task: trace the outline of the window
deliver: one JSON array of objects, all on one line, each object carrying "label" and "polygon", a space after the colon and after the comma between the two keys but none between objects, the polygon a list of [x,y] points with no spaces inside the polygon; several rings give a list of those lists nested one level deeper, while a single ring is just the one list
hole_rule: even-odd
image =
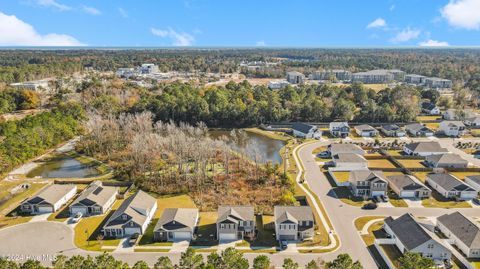
[{"label": "window", "polygon": [[122,214],[122,219],[125,220],[129,219],[128,218],[128,217],[125,213],[123,216]]},{"label": "window", "polygon": [[426,246],[430,249],[433,249],[434,248],[434,244],[428,244],[428,246]]},{"label": "window", "polygon": [[223,229],[225,228],[225,224],[221,223],[223,224],[220,224],[220,228]]}]

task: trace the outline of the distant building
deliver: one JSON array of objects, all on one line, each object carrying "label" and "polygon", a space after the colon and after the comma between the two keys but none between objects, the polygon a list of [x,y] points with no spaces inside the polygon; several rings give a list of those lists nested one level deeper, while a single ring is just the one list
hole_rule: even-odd
[{"label": "distant building", "polygon": [[316,71],[311,74],[311,79],[314,80],[329,80],[333,79],[337,81],[346,81],[351,79],[351,72],[344,70],[326,70],[322,71]]},{"label": "distant building", "polygon": [[116,74],[118,77],[127,78],[127,79],[131,77],[136,76],[137,74],[136,70],[133,68],[119,68],[118,70],[117,68]]},{"label": "distant building", "polygon": [[426,113],[430,115],[439,115],[440,113],[440,108],[435,105],[435,104],[427,102],[423,102],[421,105],[422,112]]},{"label": "distant building", "polygon": [[421,75],[413,74],[409,74],[405,75],[405,82],[410,84],[419,85],[423,85],[425,82],[426,77]]},{"label": "distant building", "polygon": [[395,69],[391,69],[386,71],[388,72],[392,74],[393,74],[395,82],[396,81],[397,81],[401,82],[405,80],[405,72],[401,70]]},{"label": "distant building", "polygon": [[355,130],[358,135],[362,137],[374,137],[378,135],[378,131],[373,127],[369,125],[365,124],[361,124],[363,125],[358,125],[354,127]]},{"label": "distant building", "polygon": [[292,72],[288,72],[287,75],[286,79],[289,83],[294,84],[303,84],[305,81],[305,75],[299,72],[295,71],[290,71]]},{"label": "distant building", "polygon": [[25,82],[15,83],[9,85],[17,89],[23,89],[30,90],[34,91],[41,92],[42,90],[47,92],[50,91],[49,81],[47,80],[39,80],[35,81],[29,81]]},{"label": "distant building", "polygon": [[142,64],[139,69],[140,73],[144,74],[148,74],[159,73],[159,69],[158,66],[152,63],[144,63],[146,64]]},{"label": "distant building", "polygon": [[452,88],[453,84],[451,80],[433,77],[430,77],[425,79],[425,86],[432,89],[439,89]]},{"label": "distant building", "polygon": [[350,127],[347,122],[330,122],[329,127],[330,134],[335,137],[339,137],[344,138],[349,136],[350,131]]},{"label": "distant building", "polygon": [[268,87],[273,90],[274,89],[282,89],[286,87],[291,84],[288,81],[284,80],[273,80],[268,82]]},{"label": "distant building", "polygon": [[415,143],[406,144],[403,149],[404,152],[409,155],[427,156],[431,155],[448,153],[448,149],[442,148],[438,142],[413,142]]},{"label": "distant building", "polygon": [[391,73],[387,70],[371,70],[371,71],[355,73],[352,74],[352,82],[361,82],[365,84],[384,84],[392,82],[394,79],[394,74]]},{"label": "distant building", "polygon": [[406,132],[396,124],[386,124],[381,127],[381,132],[387,136],[392,137],[401,137],[406,136]]},{"label": "distant building", "polygon": [[426,156],[425,161],[426,164],[431,167],[438,168],[467,168],[469,163],[459,155],[451,153],[445,153],[443,154],[437,154]]},{"label": "distant building", "polygon": [[434,135],[434,131],[420,123],[413,123],[405,126],[406,131],[411,135],[413,136],[420,137],[430,137]]},{"label": "distant building", "polygon": [[321,129],[320,131],[317,126],[307,124],[299,122],[296,122],[292,124],[293,135],[296,137],[311,139],[311,138],[320,139],[322,134],[322,133]]}]

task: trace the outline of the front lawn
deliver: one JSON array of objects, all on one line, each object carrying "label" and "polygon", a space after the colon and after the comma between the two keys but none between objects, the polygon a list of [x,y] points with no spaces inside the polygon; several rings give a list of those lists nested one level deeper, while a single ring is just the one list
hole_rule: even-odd
[{"label": "front lawn", "polygon": [[277,241],[275,238],[274,217],[270,215],[256,215],[256,225],[258,232],[256,238],[252,241],[247,240],[243,240],[235,245],[238,247],[264,247],[269,248],[277,246]]},{"label": "front lawn", "polygon": [[441,118],[441,116],[435,115],[430,115],[426,116],[417,116],[416,121],[421,122],[427,121],[431,121],[440,120]]},{"label": "front lawn", "polygon": [[0,182],[0,201],[4,201],[0,203],[0,214],[6,215],[15,209],[21,202],[27,198],[32,196],[36,193],[46,185],[45,183],[31,183],[29,188],[23,191],[13,195],[10,194],[10,191],[17,186],[27,183],[29,183],[25,181],[6,181],[4,180]]},{"label": "front lawn", "polygon": [[415,172],[412,174],[422,182],[425,183],[426,181],[427,175],[431,172]]},{"label": "front lawn", "polygon": [[366,245],[366,246],[370,246],[374,244],[374,240],[378,237],[377,234],[384,234],[384,232],[382,231],[384,223],[384,222],[380,217],[379,221],[377,221],[371,224],[368,229],[368,234],[365,234],[361,235],[362,238]]},{"label": "front lawn", "polygon": [[470,208],[471,206],[468,202],[464,201],[456,201],[451,199],[447,199],[442,196],[441,195],[441,194],[436,191],[432,189],[432,194],[430,198],[422,200],[422,204],[424,207],[443,208]]},{"label": "front lawn", "polygon": [[215,211],[211,212],[200,212],[199,223],[197,229],[196,236],[190,245],[205,246],[212,246],[218,244],[218,240],[215,239],[216,231],[216,224],[218,213]]},{"label": "front lawn", "polygon": [[369,203],[360,197],[353,196],[349,188],[347,187],[337,187],[333,189],[337,197],[338,198],[343,202],[350,205],[360,207],[367,203]]},{"label": "front lawn", "polygon": [[34,217],[32,216],[17,216],[15,217],[0,217],[0,229],[3,228],[28,222]]},{"label": "front lawn", "polygon": [[365,217],[360,217],[356,219],[355,218],[354,224],[357,230],[357,231],[361,231],[363,228],[369,221],[377,219],[382,219],[385,217],[381,216],[363,216]]},{"label": "front lawn", "polygon": [[386,159],[369,159],[368,162],[368,167],[371,168],[396,168],[395,166],[390,160]]},{"label": "front lawn", "polygon": [[393,191],[389,189],[387,192],[388,198],[389,198],[389,202],[395,207],[408,207],[408,204],[394,192]]},{"label": "front lawn", "polygon": [[388,155],[393,156],[401,156],[403,155],[403,151],[401,150],[388,150],[386,151]]},{"label": "front lawn", "polygon": [[405,168],[425,168],[425,165],[423,165],[423,161],[425,160],[419,159],[397,159],[398,162],[402,164]]}]

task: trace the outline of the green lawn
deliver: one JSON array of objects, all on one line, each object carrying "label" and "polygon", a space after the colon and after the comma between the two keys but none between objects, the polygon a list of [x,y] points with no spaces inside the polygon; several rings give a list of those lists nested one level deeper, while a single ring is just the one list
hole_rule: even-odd
[{"label": "green lawn", "polygon": [[431,116],[417,116],[416,121],[422,122],[427,121],[433,121],[441,119],[441,116],[435,115]]},{"label": "green lawn", "polygon": [[[313,246],[318,245],[327,246],[330,242],[329,236],[327,232],[327,227],[324,227],[323,223],[321,222],[320,217],[315,209],[312,204],[312,202],[307,195],[307,200],[310,205],[312,205],[311,208],[314,215],[315,221],[316,222],[314,240],[310,242],[305,242],[302,246]],[[324,207],[323,206],[318,197],[315,193],[311,191],[307,184],[304,183],[303,186],[311,193],[320,209],[330,229],[333,229],[333,226]]]},{"label": "green lawn", "polygon": [[270,138],[273,139],[279,140],[286,141],[292,138],[292,137],[283,132],[268,131],[260,129],[261,128],[245,128],[244,130],[248,132],[259,134]]},{"label": "green lawn", "polygon": [[45,183],[31,183],[30,188],[22,192],[16,194],[10,197],[10,190],[15,187],[21,184],[26,183],[26,181],[14,181],[16,182],[2,180],[0,183],[0,200],[4,198],[7,199],[6,202],[0,205],[0,214],[6,215],[16,208],[22,201],[36,193],[46,185]]},{"label": "green lawn", "polygon": [[22,224],[20,223],[25,223],[29,221],[34,217],[32,216],[18,216],[14,217],[0,217],[0,229],[15,225]]},{"label": "green lawn", "polygon": [[401,156],[403,152],[402,150],[387,150],[387,154],[391,156]]},{"label": "green lawn", "polygon": [[235,245],[238,247],[277,247],[277,242],[275,238],[274,217],[270,215],[256,215],[256,224],[258,231],[256,238],[253,241],[243,240]]},{"label": "green lawn", "polygon": [[376,239],[375,233],[383,228],[384,221],[382,220],[377,221],[379,222],[374,222],[373,224],[369,226],[368,230],[368,234],[365,234],[361,236],[363,240],[367,246],[373,245],[374,243],[375,237]]}]

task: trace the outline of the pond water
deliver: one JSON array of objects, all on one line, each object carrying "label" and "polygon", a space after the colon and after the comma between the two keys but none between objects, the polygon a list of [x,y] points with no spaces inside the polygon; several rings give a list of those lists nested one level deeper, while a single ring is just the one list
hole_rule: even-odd
[{"label": "pond water", "polygon": [[92,177],[100,175],[99,171],[96,168],[96,164],[84,164],[74,158],[64,154],[61,154],[42,163],[38,166],[30,171],[26,176],[31,178],[39,176],[45,178],[83,178]]},{"label": "pond water", "polygon": [[[250,132],[246,132],[246,141],[239,141],[236,143],[231,140],[228,143],[232,146],[234,150],[241,152],[245,152],[252,160],[257,156],[257,160],[260,160],[261,163],[267,163],[268,161],[280,164],[282,161],[282,159],[279,152],[282,147],[286,145],[285,141],[274,139],[258,134]],[[209,131],[209,133],[211,138],[216,139],[220,138],[221,136],[225,136],[229,139],[232,139],[230,134],[230,130],[217,130],[213,129]]]}]

